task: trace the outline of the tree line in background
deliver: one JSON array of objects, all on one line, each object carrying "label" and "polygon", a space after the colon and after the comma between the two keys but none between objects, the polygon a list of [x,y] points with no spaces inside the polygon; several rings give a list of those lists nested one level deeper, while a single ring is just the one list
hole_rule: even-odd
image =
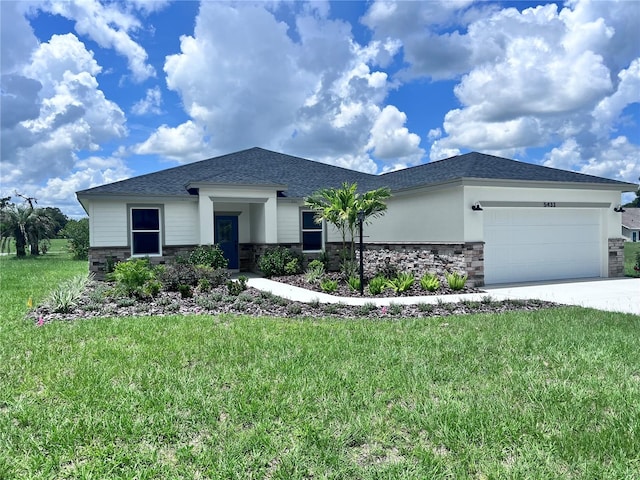
[{"label": "tree line in background", "polygon": [[88,256],[89,242],[89,230],[88,217],[78,220],[70,219],[57,207],[37,208],[37,199],[17,193],[14,195],[22,200],[17,203],[12,201],[11,196],[0,198],[0,251],[5,252],[10,252],[13,245],[17,257],[25,257],[28,251],[30,255],[38,255],[46,253],[49,247],[51,238],[66,238],[70,250],[76,259],[86,260]]}]

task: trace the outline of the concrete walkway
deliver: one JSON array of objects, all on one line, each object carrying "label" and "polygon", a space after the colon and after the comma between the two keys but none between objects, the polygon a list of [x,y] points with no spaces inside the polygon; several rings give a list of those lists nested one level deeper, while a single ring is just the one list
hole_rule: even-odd
[{"label": "concrete walkway", "polygon": [[518,299],[536,299],[550,301],[562,304],[575,305],[603,310],[630,313],[640,315],[640,279],[627,278],[619,279],[595,279],[557,283],[544,283],[513,285],[504,285],[493,287],[486,287],[482,293],[447,295],[433,295],[410,297],[393,297],[381,298],[359,297],[340,297],[293,286],[257,276],[249,276],[248,285],[259,290],[268,291],[283,298],[307,303],[315,301],[322,303],[340,303],[350,305],[362,305],[366,303],[372,303],[378,306],[387,306],[391,304],[413,304],[422,303],[435,304],[439,302],[480,301],[488,296],[495,300]]}]

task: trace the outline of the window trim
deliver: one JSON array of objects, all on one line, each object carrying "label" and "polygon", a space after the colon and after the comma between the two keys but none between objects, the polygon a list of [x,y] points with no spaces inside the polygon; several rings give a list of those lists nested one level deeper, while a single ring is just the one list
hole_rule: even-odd
[{"label": "window trim", "polygon": [[[300,209],[299,222],[300,220],[300,240],[301,248],[303,253],[316,253],[324,251],[326,238],[325,230],[326,232],[324,219],[320,224],[316,224],[319,228],[308,229],[310,228],[304,228],[304,213],[310,213],[315,216],[316,211],[308,209]],[[321,247],[320,249],[308,250],[304,249],[304,233],[320,233],[321,237],[321,242],[320,240]]]},{"label": "window trim", "polygon": [[[163,254],[164,236],[163,219],[164,218],[163,205],[151,205],[137,204],[135,205],[128,205],[128,240],[131,256],[136,258],[145,257],[161,257]],[[158,213],[158,230],[133,230],[133,210],[156,210]],[[134,244],[133,237],[134,233],[158,233],[158,253],[134,253]]]}]

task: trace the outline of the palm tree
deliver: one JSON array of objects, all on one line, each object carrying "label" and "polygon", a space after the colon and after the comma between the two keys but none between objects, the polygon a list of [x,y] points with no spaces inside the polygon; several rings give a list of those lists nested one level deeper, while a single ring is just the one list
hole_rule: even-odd
[{"label": "palm tree", "polygon": [[3,207],[0,212],[0,247],[2,251],[9,250],[11,239],[15,242],[16,254],[19,258],[26,256],[26,250],[27,244],[30,248],[31,255],[39,255],[39,244],[41,240],[51,238],[54,234],[54,226],[53,222],[45,210],[40,208],[34,209],[31,203],[23,205],[16,205],[8,202],[3,204]]},{"label": "palm tree", "polygon": [[[355,230],[358,224],[358,212],[363,210],[365,222],[369,223],[371,219],[384,215],[387,208],[385,200],[391,196],[390,188],[383,187],[361,194],[357,193],[357,183],[344,182],[340,188],[322,188],[305,199],[305,205],[316,211],[316,222],[320,223],[324,220],[333,225],[340,231],[342,237],[343,249],[348,255],[348,260],[353,261],[355,257]],[[347,252],[347,238],[349,242],[349,248]]]}]

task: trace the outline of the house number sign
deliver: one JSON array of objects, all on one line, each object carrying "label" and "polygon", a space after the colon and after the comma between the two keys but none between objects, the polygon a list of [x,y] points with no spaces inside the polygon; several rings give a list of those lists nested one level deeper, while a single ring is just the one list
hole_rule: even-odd
[{"label": "house number sign", "polygon": [[543,207],[552,207],[550,208],[556,207],[556,202],[543,202]]}]

